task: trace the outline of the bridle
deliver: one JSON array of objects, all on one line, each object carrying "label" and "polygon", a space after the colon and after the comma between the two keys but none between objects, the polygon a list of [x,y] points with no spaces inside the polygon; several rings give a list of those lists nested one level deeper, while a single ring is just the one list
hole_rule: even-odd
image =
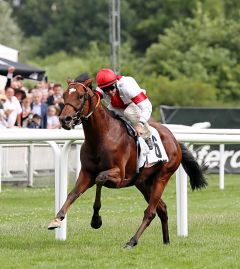
[{"label": "bridle", "polygon": [[[99,105],[100,103],[100,97],[97,93],[93,93],[93,94],[91,97],[89,94],[89,88],[87,87],[83,84],[79,82],[76,83],[79,84],[82,86],[84,90],[84,94],[79,97],[81,99],[83,99],[81,104],[79,108],[75,107],[75,106],[68,102],[64,104],[64,106],[68,105],[72,107],[74,109],[75,113],[73,116],[67,116],[65,120],[71,122],[69,121],[73,121],[73,126],[81,124],[83,120],[87,120],[94,112]],[[87,100],[90,100],[91,107],[90,111],[87,115],[83,115],[84,106],[85,106]],[[92,109],[92,101],[91,101],[93,97],[97,97],[98,99],[96,104]],[[70,82],[69,87],[71,87],[71,84],[77,84],[75,83],[71,83]]]}]

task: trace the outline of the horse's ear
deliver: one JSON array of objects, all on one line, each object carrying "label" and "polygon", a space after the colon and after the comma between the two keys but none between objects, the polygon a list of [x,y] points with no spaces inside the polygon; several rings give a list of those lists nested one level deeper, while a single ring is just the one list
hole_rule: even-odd
[{"label": "horse's ear", "polygon": [[92,84],[93,80],[94,79],[89,79],[85,81],[84,80],[84,85],[88,87]]},{"label": "horse's ear", "polygon": [[68,86],[69,84],[75,82],[71,79],[67,79],[67,80]]}]

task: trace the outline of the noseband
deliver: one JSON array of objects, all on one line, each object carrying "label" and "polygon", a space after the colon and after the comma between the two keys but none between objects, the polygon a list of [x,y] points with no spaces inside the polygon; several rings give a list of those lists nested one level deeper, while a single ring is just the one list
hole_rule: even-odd
[{"label": "noseband", "polygon": [[[84,89],[84,93],[81,97],[80,95],[80,99],[84,99],[83,100],[79,108],[75,107],[75,106],[68,102],[64,104],[64,106],[68,105],[72,107],[74,109],[75,113],[72,117],[71,115],[71,121],[73,121],[73,126],[81,124],[83,119],[86,120],[91,116],[96,109],[100,103],[100,96],[97,94],[96,93],[91,96],[89,95],[87,87],[83,84],[78,82],[83,88]],[[83,111],[86,101],[90,100],[91,105],[92,104],[91,99],[95,96],[97,96],[98,99],[96,104],[86,116],[81,114],[83,114]]]}]

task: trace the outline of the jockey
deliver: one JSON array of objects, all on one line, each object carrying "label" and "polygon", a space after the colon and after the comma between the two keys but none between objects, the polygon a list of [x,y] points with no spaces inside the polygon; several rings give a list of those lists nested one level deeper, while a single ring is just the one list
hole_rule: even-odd
[{"label": "jockey", "polygon": [[127,76],[119,76],[114,73],[111,69],[101,69],[96,76],[96,80],[97,86],[96,90],[100,97],[109,101],[108,109],[123,117],[132,123],[138,135],[142,137],[148,145],[149,149],[153,149],[153,144],[151,138],[151,134],[150,127],[148,121],[151,115],[152,111],[152,106],[144,90],[140,88],[134,78]]}]

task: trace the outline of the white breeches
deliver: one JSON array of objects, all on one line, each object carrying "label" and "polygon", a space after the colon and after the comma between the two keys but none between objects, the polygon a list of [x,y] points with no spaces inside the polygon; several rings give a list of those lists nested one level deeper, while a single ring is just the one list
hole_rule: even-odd
[{"label": "white breeches", "polygon": [[[139,122],[141,113],[142,113],[140,108],[134,103],[130,103],[127,107],[126,109],[117,109],[109,105],[109,109],[113,111],[120,116],[121,116],[128,120],[133,126],[134,128]],[[144,139],[146,139],[150,137],[151,133],[149,124],[146,122],[143,126],[143,134],[140,136]]]}]

